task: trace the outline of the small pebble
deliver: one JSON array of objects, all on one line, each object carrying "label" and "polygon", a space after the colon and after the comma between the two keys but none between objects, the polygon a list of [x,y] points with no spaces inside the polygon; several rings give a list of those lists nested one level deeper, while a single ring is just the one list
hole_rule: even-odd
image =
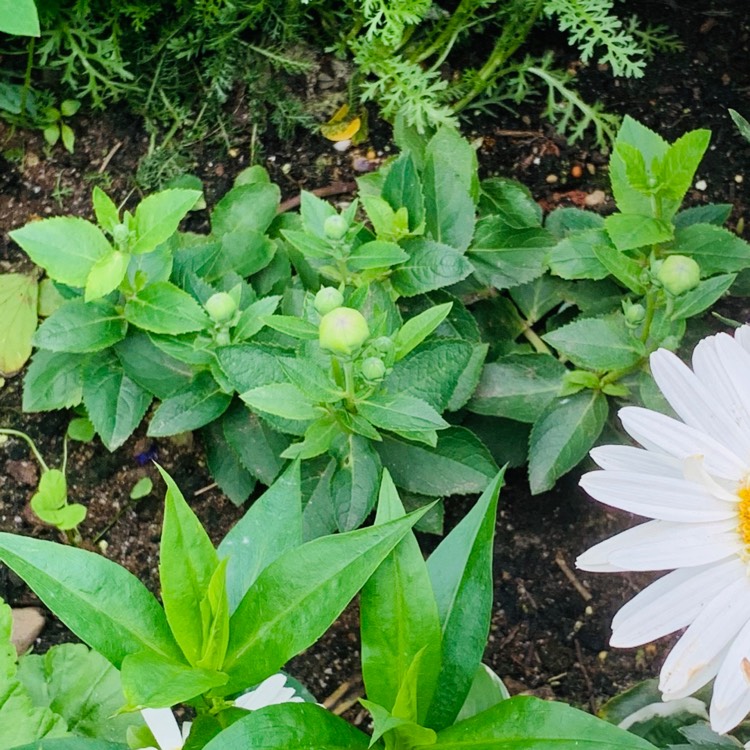
[{"label": "small pebble", "polygon": [[576,164],[571,167],[570,173],[573,178],[578,179],[583,175],[583,170],[581,166]]},{"label": "small pebble", "polygon": [[292,168],[292,167],[291,163],[286,163],[281,166],[281,172],[286,175],[290,173]]},{"label": "small pebble", "polygon": [[586,196],[584,200],[584,204],[589,207],[598,206],[605,202],[606,198],[605,192],[601,190],[595,190]]},{"label": "small pebble", "polygon": [[549,174],[545,179],[548,184],[552,184],[557,183],[559,179],[557,175],[555,174]]},{"label": "small pebble", "polygon": [[744,179],[742,174],[735,174],[734,179],[735,183],[740,184],[742,184]]},{"label": "small pebble", "polygon": [[701,180],[696,181],[695,186],[696,189],[700,191],[705,191],[707,188],[707,184],[706,180],[701,179]]},{"label": "small pebble", "polygon": [[34,642],[42,630],[46,622],[44,617],[38,608],[30,607],[25,608],[12,609],[12,630],[11,641],[17,652],[20,655],[26,652]]}]

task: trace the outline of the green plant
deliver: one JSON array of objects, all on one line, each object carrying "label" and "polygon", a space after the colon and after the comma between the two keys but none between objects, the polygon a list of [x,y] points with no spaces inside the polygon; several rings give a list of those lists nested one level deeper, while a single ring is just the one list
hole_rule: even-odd
[{"label": "green plant", "polygon": [[13,35],[38,37],[40,33],[38,14],[34,0],[3,0],[0,4],[0,32]]},{"label": "green plant", "polygon": [[76,114],[80,107],[80,101],[72,99],[67,99],[62,101],[59,108],[55,107],[49,107],[44,112],[44,117],[47,123],[44,128],[43,133],[45,140],[50,147],[52,148],[60,139],[68,152],[73,153],[75,142],[75,134],[71,127],[65,122],[64,118],[69,118]]},{"label": "green plant", "polygon": [[60,469],[50,469],[31,438],[23,432],[7,428],[0,428],[0,436],[5,442],[8,437],[16,437],[27,443],[41,470],[41,474],[37,489],[30,501],[30,506],[35,515],[44,523],[53,526],[66,533],[70,542],[77,542],[80,538],[76,528],[85,518],[87,512],[86,507],[78,503],[68,504],[66,472],[67,460],[67,433],[63,440],[63,461]]}]

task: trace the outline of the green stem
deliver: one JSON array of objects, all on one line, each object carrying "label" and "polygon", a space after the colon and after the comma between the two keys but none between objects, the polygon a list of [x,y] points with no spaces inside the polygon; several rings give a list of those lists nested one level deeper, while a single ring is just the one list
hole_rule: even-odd
[{"label": "green stem", "polygon": [[348,404],[353,407],[355,402],[355,392],[354,369],[353,361],[343,361],[343,367],[345,382],[345,397]]},{"label": "green stem", "polygon": [[22,439],[28,444],[31,451],[37,461],[44,472],[49,471],[49,468],[39,452],[33,440],[29,436],[22,432],[8,428],[0,428],[0,434],[8,435]]},{"label": "green stem", "polygon": [[26,108],[28,95],[30,90],[31,80],[31,75],[33,68],[33,58],[35,47],[35,38],[31,37],[28,45],[27,62],[24,77],[23,87],[21,93],[20,107],[21,117],[26,117]]},{"label": "green stem", "polygon": [[460,33],[461,29],[465,26],[466,19],[470,18],[476,8],[477,4],[476,0],[462,0],[440,32],[430,41],[428,37],[427,45],[417,49],[413,58],[415,62],[422,62],[438,51],[444,50],[451,40]]},{"label": "green stem", "polygon": [[522,332],[522,334],[533,347],[536,352],[545,354],[554,355],[550,349],[528,323],[527,323]]}]

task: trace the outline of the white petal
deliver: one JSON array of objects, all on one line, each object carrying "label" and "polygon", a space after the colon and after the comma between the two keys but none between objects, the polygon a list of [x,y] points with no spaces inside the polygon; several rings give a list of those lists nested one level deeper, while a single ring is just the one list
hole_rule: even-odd
[{"label": "white petal", "polygon": [[584,552],[575,562],[579,568],[594,572],[639,571],[654,571],[685,567],[694,567],[721,560],[743,549],[743,544],[736,530],[736,520],[732,520],[701,524],[680,524],[662,521],[653,521],[637,526],[606,540]]},{"label": "white petal", "polygon": [[644,644],[688,626],[700,613],[706,605],[724,589],[744,574],[744,564],[737,558],[721,563],[677,570],[662,577],[647,587],[622,607],[613,618],[611,645],[618,647],[631,647]]},{"label": "white petal", "polygon": [[672,476],[676,478],[683,478],[682,464],[679,460],[661,453],[653,452],[631,446],[621,445],[611,445],[594,448],[589,454],[599,467],[606,470],[614,470],[631,471],[636,473],[653,474],[659,476]]},{"label": "white petal", "polygon": [[736,517],[736,507],[711,496],[703,487],[692,482],[667,477],[645,476],[630,472],[616,471],[596,471],[585,474],[579,484],[593,497],[603,503],[641,516],[668,521],[679,521],[688,523],[720,521]]},{"label": "white petal", "polygon": [[141,710],[142,716],[157,742],[161,750],[177,750],[183,746],[183,739],[180,729],[171,709],[167,708],[151,709],[153,708],[146,708]]},{"label": "white petal", "polygon": [[747,468],[735,454],[712,437],[671,417],[639,407],[624,407],[619,412],[619,416],[625,429],[633,438],[647,449],[661,451],[682,460],[690,456],[699,455],[704,457],[707,470],[713,475],[734,481],[740,481],[745,475]]},{"label": "white petal", "polygon": [[750,653],[750,623],[748,623],[736,637],[722,663],[714,685],[710,711],[712,728],[719,733],[726,733],[740,723],[750,711],[750,681],[748,673],[743,667],[743,659],[749,666],[748,657]]},{"label": "white petal", "polygon": [[659,689],[665,694],[665,698],[677,698],[694,692],[707,683],[718,671],[722,654],[750,618],[750,579],[743,573],[742,577],[731,583],[706,605],[674,647],[668,656],[661,670]]},{"label": "white petal", "polygon": [[[253,690],[241,696],[234,701],[234,706],[248,710],[256,710],[263,707],[284,701],[278,699],[279,693],[285,689],[286,678],[282,673],[278,673],[266,679],[262,682]],[[295,692],[291,690],[292,695]]]},{"label": "white petal", "polygon": [[651,354],[650,363],[653,376],[662,393],[684,423],[712,437],[730,450],[741,446],[745,456],[750,448],[750,442],[731,415],[724,410],[720,402],[711,394],[726,389],[729,385],[726,374],[721,384],[712,384],[711,391],[674,353],[661,349]]},{"label": "white petal", "polygon": [[743,349],[749,353],[750,353],[750,325],[744,325],[739,328],[735,330],[734,336],[735,340],[739,342]]}]

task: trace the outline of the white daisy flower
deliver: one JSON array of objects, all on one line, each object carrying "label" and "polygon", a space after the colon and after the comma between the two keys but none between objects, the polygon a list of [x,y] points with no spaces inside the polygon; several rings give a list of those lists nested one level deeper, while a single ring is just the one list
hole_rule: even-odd
[{"label": "white daisy flower", "polygon": [[181,730],[170,708],[161,708],[155,709],[147,708],[141,710],[142,717],[156,740],[158,747],[150,747],[143,750],[181,750],[190,732],[191,722],[184,722]]},{"label": "white daisy flower", "polygon": [[234,706],[248,710],[255,710],[267,706],[290,702],[304,702],[303,698],[295,694],[295,689],[286,685],[286,676],[280,672],[263,681],[254,689],[238,697],[234,702]]},{"label": "white daisy flower", "polygon": [[656,382],[680,420],[638,407],[624,407],[619,414],[626,432],[644,447],[610,446],[593,449],[591,456],[602,469],[584,475],[580,483],[592,497],[610,506],[653,519],[594,546],[577,559],[578,568],[594,572],[674,570],[644,589],[614,616],[611,644],[617,647],[635,647],[687,627],[669,654],[661,670],[659,686],[665,700],[679,699],[691,694],[715,678],[710,714],[711,726],[716,732],[726,732],[741,722],[750,709],[750,326],[744,326],[732,337],[723,333],[702,340],[693,351],[692,371],[673,354],[662,349],[651,355],[651,369]]}]

